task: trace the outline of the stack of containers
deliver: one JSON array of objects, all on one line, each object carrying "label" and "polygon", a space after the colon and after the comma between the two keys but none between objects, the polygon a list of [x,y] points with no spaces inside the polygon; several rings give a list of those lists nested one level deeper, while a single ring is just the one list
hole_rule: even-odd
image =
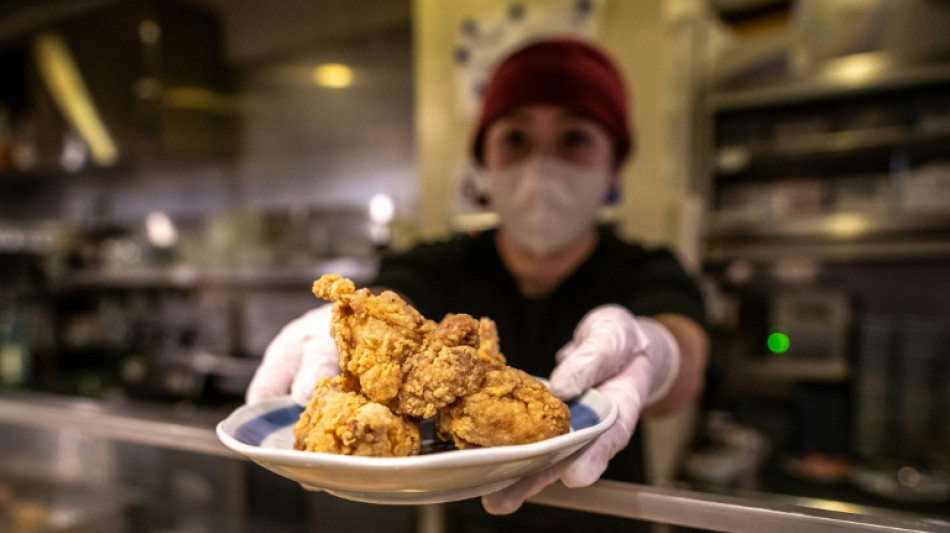
[{"label": "stack of containers", "polygon": [[894,399],[889,380],[891,355],[895,347],[895,324],[892,318],[880,315],[866,316],[862,322],[859,332],[859,358],[855,367],[855,387],[856,401],[854,450],[858,455],[866,459],[884,457],[889,450],[888,435],[893,434],[888,430],[892,423],[889,419],[889,405],[893,405]]},{"label": "stack of containers", "polygon": [[855,383],[855,452],[864,459],[897,458],[908,460],[926,460],[935,451],[950,445],[950,422],[947,417],[950,406],[950,393],[945,385],[950,381],[950,364],[947,353],[941,353],[941,349],[947,346],[940,320],[931,317],[871,315],[865,318],[859,331],[859,359],[856,366]]}]

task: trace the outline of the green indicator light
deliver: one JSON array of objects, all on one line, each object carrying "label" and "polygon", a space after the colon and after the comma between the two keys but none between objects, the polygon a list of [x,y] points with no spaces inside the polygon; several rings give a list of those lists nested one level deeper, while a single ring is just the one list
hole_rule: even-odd
[{"label": "green indicator light", "polygon": [[786,334],[779,332],[775,332],[768,335],[767,343],[769,350],[774,353],[784,353],[790,348],[790,342],[789,338]]}]

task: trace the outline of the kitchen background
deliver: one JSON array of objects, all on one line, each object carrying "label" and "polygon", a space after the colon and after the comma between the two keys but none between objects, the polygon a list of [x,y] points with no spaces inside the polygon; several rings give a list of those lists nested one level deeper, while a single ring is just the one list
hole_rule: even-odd
[{"label": "kitchen background", "polygon": [[42,405],[50,421],[68,420],[71,412],[101,412],[127,420],[209,427],[238,403],[265,346],[283,324],[316,304],[308,285],[323,272],[336,271],[367,283],[379,251],[490,224],[493,219],[458,193],[473,175],[465,152],[478,87],[492,58],[525,37],[547,31],[572,32],[601,41],[629,76],[640,150],[623,175],[623,198],[608,214],[624,236],[675,248],[707,292],[713,348],[706,395],[692,412],[648,425],[651,482],[771,500],[810,501],[854,512],[950,517],[950,269],[950,34],[948,1],[614,0],[413,0],[312,1],[300,0],[76,0],[0,3],[0,400],[0,525],[18,531],[36,524],[82,531],[282,531],[313,523],[337,531],[385,520],[393,530],[416,530],[426,520],[424,509],[368,507],[309,492],[223,453],[132,438],[120,432],[91,436],[12,411],[22,404]]}]

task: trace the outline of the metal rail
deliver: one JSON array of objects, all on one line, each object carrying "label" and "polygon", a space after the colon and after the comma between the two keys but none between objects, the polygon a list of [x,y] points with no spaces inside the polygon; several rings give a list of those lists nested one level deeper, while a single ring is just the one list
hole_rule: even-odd
[{"label": "metal rail", "polygon": [[[950,533],[950,523],[927,519],[861,514],[862,507],[824,500],[803,500],[801,505],[746,497],[736,497],[611,481],[599,481],[590,487],[574,489],[553,485],[531,499],[532,503],[712,531],[739,533],[777,532],[782,533],[825,533],[858,532],[899,533],[919,532],[930,533]],[[27,396],[20,398],[0,398],[0,423],[57,430],[68,429],[90,437],[128,442],[189,452],[242,459],[221,444],[212,428],[197,421],[193,424],[160,420],[153,412],[151,420],[136,412],[113,412],[98,402],[76,399],[46,402]],[[420,531],[440,532],[445,530],[441,506],[426,506],[421,509]]]},{"label": "metal rail", "polygon": [[69,430],[79,432],[84,436],[154,446],[168,449],[235,458],[239,457],[221,443],[212,428],[206,425],[194,425],[173,421],[138,417],[131,413],[113,412],[96,402],[78,399],[66,405],[54,403],[47,404],[34,401],[0,398],[0,423],[54,430]]},{"label": "metal rail", "polygon": [[582,489],[569,489],[560,484],[551,486],[529,501],[535,503],[583,511],[714,531],[737,533],[758,533],[762,532],[783,533],[828,533],[861,532],[898,533],[909,532],[950,533],[950,524],[922,519],[909,519],[859,514],[806,507],[747,498],[731,497],[698,492],[609,481],[600,481],[590,487]]}]

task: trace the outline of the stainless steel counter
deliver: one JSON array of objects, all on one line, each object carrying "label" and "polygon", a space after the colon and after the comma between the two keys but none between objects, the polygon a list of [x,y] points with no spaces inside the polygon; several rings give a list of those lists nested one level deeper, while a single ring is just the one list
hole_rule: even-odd
[{"label": "stainless steel counter", "polygon": [[[950,524],[928,519],[860,514],[864,509],[839,502],[803,499],[792,502],[780,502],[607,481],[601,481],[588,488],[569,489],[560,485],[552,486],[532,499],[534,503],[714,531],[741,533],[757,533],[763,531],[804,532],[950,532]],[[87,437],[134,443],[187,452],[240,459],[217,440],[214,425],[227,414],[223,411],[155,405],[128,404],[112,405],[90,400],[30,394],[0,393],[0,424],[75,431]],[[430,532],[441,531],[438,506],[431,506],[422,510],[420,530]]]},{"label": "stainless steel counter", "polygon": [[155,446],[160,448],[229,457],[239,457],[220,443],[214,431],[215,423],[226,416],[227,412],[184,407],[133,403],[112,405],[82,398],[50,396],[39,394],[18,393],[14,394],[0,394],[0,423],[57,430],[74,430],[88,437]]}]

